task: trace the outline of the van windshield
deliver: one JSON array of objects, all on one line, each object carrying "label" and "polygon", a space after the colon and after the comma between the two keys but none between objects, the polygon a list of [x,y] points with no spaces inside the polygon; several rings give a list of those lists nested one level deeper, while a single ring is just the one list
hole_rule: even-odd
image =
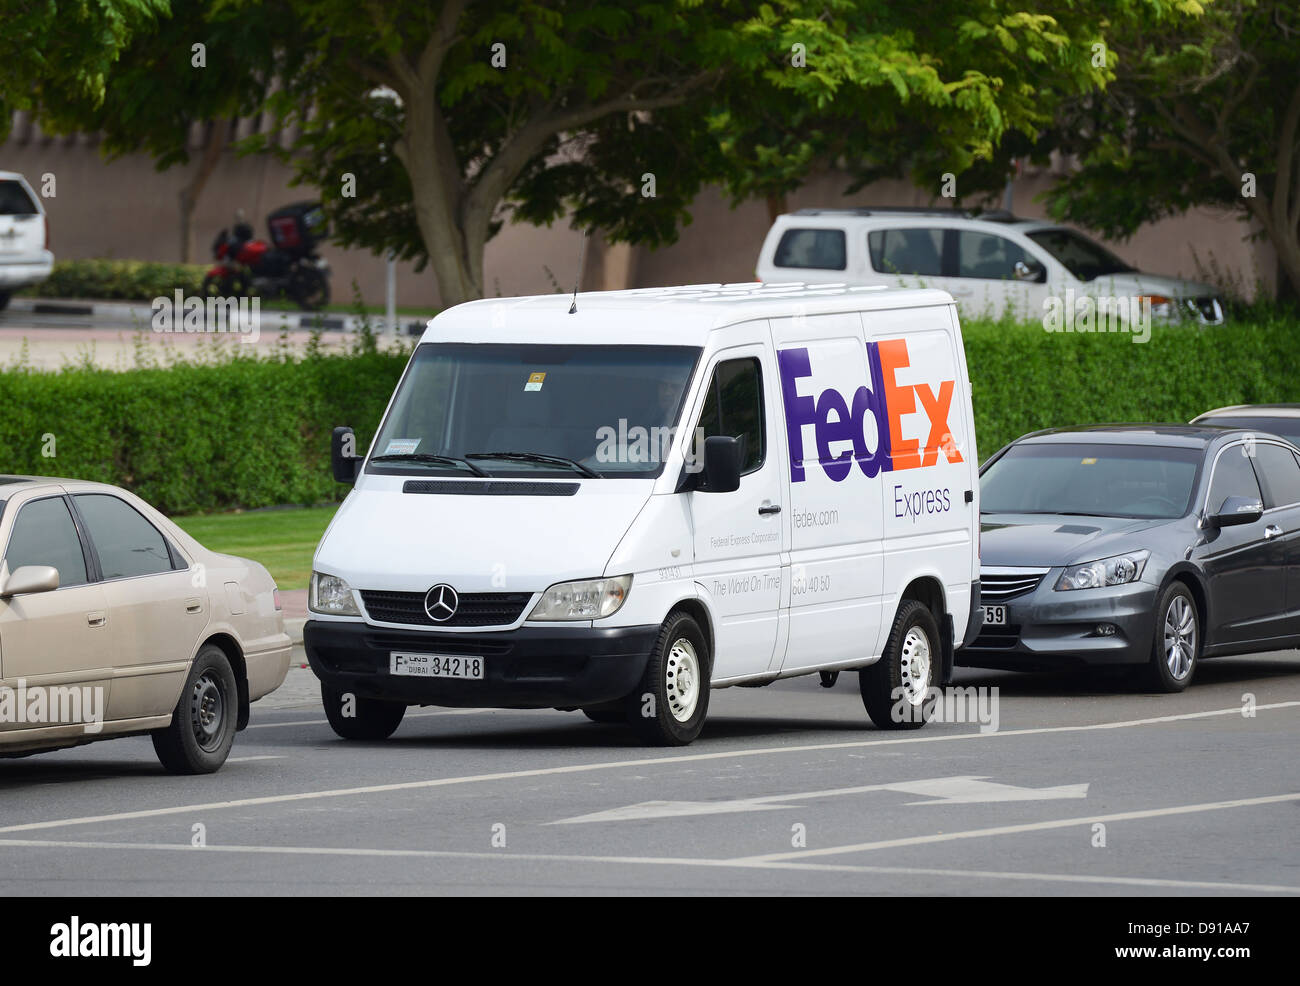
[{"label": "van windshield", "polygon": [[367,472],[391,475],[411,475],[435,472],[474,475],[566,475],[575,477],[642,478],[658,476],[683,404],[686,388],[701,351],[698,347],[677,346],[427,343],[418,346],[372,449]]}]

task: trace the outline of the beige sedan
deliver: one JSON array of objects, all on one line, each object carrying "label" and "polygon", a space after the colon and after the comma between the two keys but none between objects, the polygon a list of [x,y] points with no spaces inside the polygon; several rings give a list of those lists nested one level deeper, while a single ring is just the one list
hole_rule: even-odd
[{"label": "beige sedan", "polygon": [[207,550],[168,519],[128,491],[104,484],[36,477],[0,477],[0,756],[23,755],[119,736],[149,733],[164,768],[177,774],[216,771],[226,759],[236,732],[248,724],[250,703],[276,689],[286,677],[291,651],[274,582],[263,565]]}]

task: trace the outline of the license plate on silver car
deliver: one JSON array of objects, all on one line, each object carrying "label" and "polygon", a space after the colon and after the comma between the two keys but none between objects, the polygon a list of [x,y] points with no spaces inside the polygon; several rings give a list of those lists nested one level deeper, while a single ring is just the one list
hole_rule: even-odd
[{"label": "license plate on silver car", "polygon": [[1006,611],[1006,607],[1001,605],[985,605],[981,607],[983,614],[983,625],[1000,626],[1006,625],[1007,621]]},{"label": "license plate on silver car", "polygon": [[484,659],[479,657],[402,652],[390,652],[390,673],[394,675],[424,677],[434,677],[479,680],[484,679]]}]

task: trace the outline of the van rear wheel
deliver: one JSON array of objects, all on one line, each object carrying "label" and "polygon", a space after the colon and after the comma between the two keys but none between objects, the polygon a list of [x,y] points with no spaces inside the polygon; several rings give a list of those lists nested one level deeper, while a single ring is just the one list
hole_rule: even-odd
[{"label": "van rear wheel", "polygon": [[388,738],[399,726],[406,710],[405,704],[365,698],[336,690],[322,683],[321,690],[322,700],[329,723],[336,734],[342,738],[352,740],[380,740]]},{"label": "van rear wheel", "polygon": [[649,660],[640,686],[624,700],[626,720],[642,741],[650,745],[672,746],[687,745],[700,734],[709,704],[709,671],[711,660],[707,642],[697,622],[689,615],[679,612],[671,615],[663,625]]},{"label": "van rear wheel", "polygon": [[878,729],[917,729],[924,725],[933,713],[935,702],[932,690],[938,677],[941,649],[938,624],[928,607],[916,600],[905,600],[895,617],[883,654],[877,662],[859,672],[860,689],[865,709]]}]

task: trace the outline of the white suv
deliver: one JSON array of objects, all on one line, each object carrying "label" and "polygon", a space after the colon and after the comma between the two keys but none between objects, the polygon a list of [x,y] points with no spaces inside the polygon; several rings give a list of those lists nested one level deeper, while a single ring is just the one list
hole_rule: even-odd
[{"label": "white suv", "polygon": [[1008,311],[1033,319],[1042,318],[1049,298],[1083,297],[1150,298],[1154,317],[1188,316],[1208,325],[1224,321],[1224,307],[1216,289],[1207,284],[1137,271],[1102,246],[1071,229],[1046,222],[1021,219],[1003,211],[979,214],[943,209],[865,209],[805,209],[778,217],[768,234],[757,262],[756,277],[765,282],[841,283],[940,288],[954,297],[964,317],[998,316]]},{"label": "white suv", "polygon": [[40,200],[20,173],[0,171],[0,311],[6,307],[13,291],[44,280],[50,275],[53,264],[53,255],[48,248],[49,242],[48,220]]}]

